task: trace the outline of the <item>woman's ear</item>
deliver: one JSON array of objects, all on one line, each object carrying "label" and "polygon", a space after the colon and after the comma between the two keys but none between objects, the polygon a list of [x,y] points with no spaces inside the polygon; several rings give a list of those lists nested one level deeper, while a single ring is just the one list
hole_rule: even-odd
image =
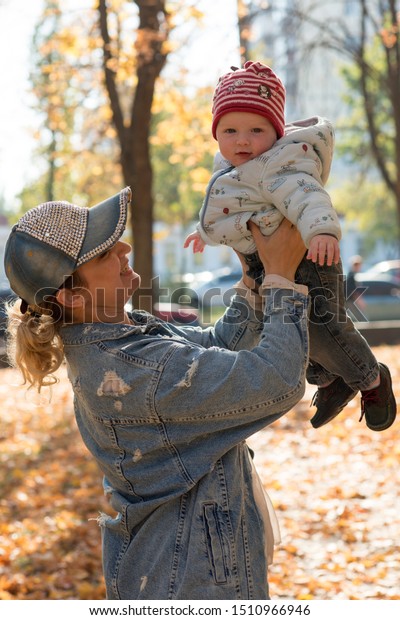
[{"label": "woman's ear", "polygon": [[56,298],[59,304],[67,308],[79,308],[84,306],[84,300],[83,295],[75,293],[73,289],[63,288],[58,290],[56,294]]}]

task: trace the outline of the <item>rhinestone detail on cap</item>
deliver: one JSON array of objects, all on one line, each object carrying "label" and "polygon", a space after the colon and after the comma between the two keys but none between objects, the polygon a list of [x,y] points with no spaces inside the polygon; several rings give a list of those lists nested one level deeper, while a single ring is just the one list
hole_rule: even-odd
[{"label": "rhinestone detail on cap", "polygon": [[79,207],[67,202],[59,202],[46,202],[32,209],[20,219],[17,229],[65,253],[76,261],[78,257],[85,237],[87,224],[88,213],[88,209]]},{"label": "rhinestone detail on cap", "polygon": [[124,231],[127,214],[127,208],[131,198],[131,190],[128,186],[119,193],[119,202],[120,206],[119,217],[117,224],[112,235],[100,245],[97,246],[93,249],[80,257],[77,263],[77,267],[86,262],[99,255],[104,251],[113,246],[119,239]]}]

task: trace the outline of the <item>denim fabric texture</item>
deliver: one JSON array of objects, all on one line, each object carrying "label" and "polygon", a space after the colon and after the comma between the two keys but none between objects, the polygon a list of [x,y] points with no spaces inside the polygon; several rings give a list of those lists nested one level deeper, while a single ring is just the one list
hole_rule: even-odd
[{"label": "denim fabric texture", "polygon": [[103,545],[103,565],[108,599],[145,600],[269,599],[262,518],[254,499],[251,477],[251,461],[245,439],[274,422],[297,403],[304,393],[306,368],[308,363],[307,298],[296,291],[271,289],[266,296],[265,316],[252,310],[243,297],[235,294],[224,316],[210,329],[173,326],[140,311],[131,312],[132,325],[105,323],[67,325],[61,329],[69,375],[73,387],[76,418],[83,440],[97,461],[104,475],[104,488],[113,510],[99,516]]},{"label": "denim fabric texture", "polygon": [[308,259],[304,258],[298,268],[296,275],[296,282],[309,286],[310,305],[309,324],[310,348],[310,363],[307,373],[307,379],[309,383],[319,385],[326,384],[341,376],[349,387],[359,390],[364,390],[376,379],[379,373],[378,363],[367,342],[360,332],[356,329],[346,311],[342,262],[335,265],[322,267]]}]

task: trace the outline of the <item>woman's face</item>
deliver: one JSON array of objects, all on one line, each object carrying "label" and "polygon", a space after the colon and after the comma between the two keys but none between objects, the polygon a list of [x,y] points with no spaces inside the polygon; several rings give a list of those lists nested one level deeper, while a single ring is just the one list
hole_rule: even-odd
[{"label": "woman's face", "polygon": [[125,314],[124,307],[134,292],[140,285],[140,276],[130,267],[128,258],[131,248],[129,244],[119,240],[111,249],[84,264],[76,270],[79,278],[85,283],[82,295],[85,301],[83,321],[88,322],[121,322]]}]

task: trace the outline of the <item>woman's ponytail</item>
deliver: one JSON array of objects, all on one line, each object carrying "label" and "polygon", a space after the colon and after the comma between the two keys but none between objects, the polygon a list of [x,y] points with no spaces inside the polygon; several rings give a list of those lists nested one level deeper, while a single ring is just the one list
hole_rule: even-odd
[{"label": "woman's ponytail", "polygon": [[63,362],[64,357],[62,341],[59,332],[60,321],[56,321],[53,314],[30,312],[20,313],[21,299],[5,305],[8,317],[7,340],[7,353],[10,364],[21,372],[25,384],[28,383],[30,387],[36,387],[39,393],[42,387],[54,384],[59,380],[54,374]]}]

